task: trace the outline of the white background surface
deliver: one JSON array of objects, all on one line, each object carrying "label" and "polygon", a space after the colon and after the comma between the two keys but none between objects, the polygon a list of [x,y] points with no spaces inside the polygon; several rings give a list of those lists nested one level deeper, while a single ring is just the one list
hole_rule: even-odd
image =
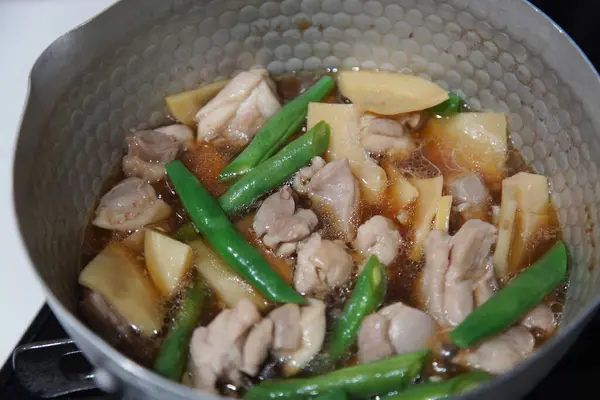
[{"label": "white background surface", "polygon": [[59,36],[92,17],[114,2],[116,0],[0,0],[0,107],[3,123],[0,130],[0,219],[2,226],[0,245],[0,322],[0,366],[10,355],[13,348],[19,340],[44,302],[44,295],[22,246],[14,214],[12,190],[12,176],[13,154],[22,110],[28,91],[28,78],[30,69],[41,52]]}]

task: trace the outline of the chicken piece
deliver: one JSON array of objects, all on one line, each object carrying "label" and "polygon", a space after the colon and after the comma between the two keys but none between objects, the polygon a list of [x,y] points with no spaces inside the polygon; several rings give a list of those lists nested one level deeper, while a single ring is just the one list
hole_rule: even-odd
[{"label": "chicken piece", "polygon": [[495,277],[493,276],[490,250],[495,241],[497,231],[494,226],[480,220],[468,220],[452,238],[443,231],[434,231],[429,234],[424,244],[426,263],[422,276],[421,285],[425,306],[432,317],[442,326],[457,326],[473,310],[476,304],[480,304],[492,296],[495,289]]},{"label": "chicken piece", "polygon": [[267,317],[273,321],[274,328],[273,333],[273,350],[295,350],[300,346],[302,335],[302,330],[300,322],[300,310],[299,305],[288,303],[271,311]]},{"label": "chicken piece", "polygon": [[98,206],[95,212],[95,218],[92,222],[93,225],[106,229],[123,231],[134,230],[146,225],[160,221],[168,217],[171,213],[171,208],[165,202],[158,198],[153,187],[139,178],[131,177],[122,181],[114,187],[102,197]]},{"label": "chicken piece", "polygon": [[161,133],[173,138],[178,142],[186,145],[193,141],[194,137],[194,131],[186,125],[180,124],[173,124],[171,125],[165,126],[154,129],[155,132]]},{"label": "chicken piece", "polygon": [[322,239],[321,235],[317,233],[313,233],[305,242],[300,243],[297,258],[297,265],[294,274],[294,287],[301,293],[317,293],[340,285],[347,281],[352,273],[353,261],[352,257],[346,252],[344,244],[339,241],[333,241]]},{"label": "chicken piece", "polygon": [[272,345],[273,337],[274,324],[271,319],[265,318],[261,322],[254,326],[248,335],[243,348],[243,358],[241,371],[251,376],[257,376],[260,367],[265,360]]},{"label": "chicken piece", "polygon": [[521,321],[521,325],[522,325],[530,329],[534,328],[539,329],[543,331],[548,334],[553,332],[557,326],[557,322],[555,318],[554,314],[551,309],[547,305],[542,303],[538,305],[528,312],[525,316]]},{"label": "chicken piece", "polygon": [[185,146],[185,143],[190,141],[193,137],[193,132],[187,127],[178,124],[159,128],[156,130],[148,130],[136,132],[127,137],[128,147],[128,154],[123,157],[122,164],[122,169],[126,176],[133,177],[138,177],[150,182],[155,182],[161,179],[165,176],[165,170],[164,165],[169,162],[174,160]]},{"label": "chicken piece", "polygon": [[449,192],[453,197],[453,201],[456,210],[460,213],[463,220],[478,219],[487,220],[489,214],[491,203],[490,193],[481,178],[477,174],[471,173],[458,175],[452,177],[448,185]]},{"label": "chicken piece", "polygon": [[420,114],[414,114],[414,117],[393,119],[384,117],[369,113],[364,113],[360,119],[360,140],[361,144],[366,150],[374,153],[391,154],[397,155],[401,154],[407,156],[415,150],[416,146],[412,138],[408,135],[411,125],[417,127]]},{"label": "chicken piece", "polygon": [[396,352],[390,341],[388,335],[390,321],[378,313],[372,313],[364,319],[359,330],[358,337],[358,356],[360,364],[364,364],[390,357]]},{"label": "chicken piece", "polygon": [[491,247],[495,243],[497,230],[494,226],[480,220],[468,220],[452,238],[450,243],[451,249],[449,269],[446,274],[444,300],[446,321],[453,326],[458,325],[475,308],[473,293],[474,281],[484,275],[487,271],[487,265],[491,266]]},{"label": "chicken piece", "polygon": [[[217,378],[222,377],[237,385],[241,378],[241,370],[244,365],[243,349],[248,333],[253,326],[262,319],[255,306],[250,300],[243,299],[238,302],[234,308],[224,310],[206,327],[199,327],[193,333],[190,345],[190,367],[192,374],[194,386],[200,389],[214,391],[214,386]],[[246,360],[253,361],[252,357],[249,353]]]},{"label": "chicken piece", "polygon": [[236,76],[211,100],[196,114],[195,119],[197,123],[197,141],[235,141],[246,143],[250,141],[267,120],[280,110],[281,106],[275,94],[275,89],[267,71],[263,69],[255,69],[242,72]]},{"label": "chicken piece", "polygon": [[382,216],[378,215],[371,218],[359,227],[355,241],[354,247],[360,251],[362,255],[366,258],[371,255],[375,255],[381,263],[388,267],[398,254],[401,242],[401,238],[400,234],[394,225],[392,221]]},{"label": "chicken piece", "polygon": [[[314,207],[319,211],[323,218],[330,219],[330,226],[332,226],[335,234],[347,242],[351,241],[354,237],[356,233],[358,208],[359,202],[359,189],[358,184],[353,176],[347,159],[343,158],[327,164],[312,175],[309,182],[303,186],[298,184],[300,193],[305,192],[313,202]],[[299,174],[304,173],[301,170]]]},{"label": "chicken piece", "polygon": [[486,341],[473,350],[466,350],[460,353],[455,357],[454,361],[471,368],[483,370],[493,374],[501,374],[508,371],[530,356],[534,352],[535,338],[524,327],[513,327],[505,332]]},{"label": "chicken piece", "polygon": [[295,202],[292,189],[288,186],[284,186],[281,190],[268,197],[262,204],[254,217],[253,228],[258,238],[262,237],[265,245],[270,248],[275,248],[279,247],[278,253],[282,255],[292,255],[296,250],[297,242],[309,236],[318,224],[318,220],[316,215],[313,211],[301,208],[295,211]]},{"label": "chicken piece", "polygon": [[478,307],[494,296],[495,293],[500,289],[499,284],[496,278],[494,268],[492,263],[488,261],[485,267],[485,272],[479,278],[474,281],[474,293],[475,307]]},{"label": "chicken piece", "polygon": [[309,166],[301,168],[293,177],[293,187],[295,191],[301,194],[306,195],[308,194],[308,189],[307,185],[316,172],[323,168],[326,164],[326,161],[321,156],[316,156],[311,159],[311,163]]},{"label": "chicken piece", "polygon": [[325,338],[326,328],[326,317],[325,313],[326,309],[325,305],[322,301],[314,299],[308,299],[308,305],[301,308],[300,324],[302,329],[302,338],[300,347],[295,352],[279,352],[279,355],[286,357],[284,364],[284,373],[288,376],[295,374],[305,367],[321,349]]},{"label": "chicken piece", "polygon": [[422,274],[421,281],[421,290],[423,297],[425,308],[432,317],[441,325],[445,325],[445,309],[444,304],[445,282],[445,278],[450,262],[449,257],[451,249],[450,245],[451,237],[443,231],[436,230],[429,233],[424,243],[424,250],[426,261]]},{"label": "chicken piece", "polygon": [[390,341],[397,354],[401,354],[416,351],[426,348],[430,340],[436,333],[438,328],[436,322],[428,314],[417,309],[407,306],[400,302],[398,302],[381,309],[378,313],[390,321],[388,333]]},{"label": "chicken piece", "polygon": [[366,318],[361,325],[358,337],[359,359],[362,364],[388,357],[394,354],[401,354],[420,350],[428,347],[430,340],[436,335],[438,327],[435,321],[428,314],[399,302],[386,307]]}]

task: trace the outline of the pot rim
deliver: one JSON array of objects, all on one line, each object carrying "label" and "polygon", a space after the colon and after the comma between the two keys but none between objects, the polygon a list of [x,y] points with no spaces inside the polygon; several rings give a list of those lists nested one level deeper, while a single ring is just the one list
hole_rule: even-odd
[{"label": "pot rim", "polygon": [[[21,222],[16,212],[15,179],[16,150],[23,127],[23,120],[30,105],[31,92],[33,79],[39,69],[43,69],[46,56],[50,54],[57,43],[73,35],[84,28],[93,20],[106,18],[109,13],[117,12],[128,0],[122,0],[109,6],[99,13],[54,40],[40,55],[36,60],[29,74],[25,104],[19,120],[19,133],[13,153],[13,169],[12,178],[13,200],[12,205],[13,215],[19,228],[20,250],[24,250],[29,261],[29,267],[32,268],[47,297],[47,301],[51,309],[62,323],[68,324],[69,328],[78,335],[90,338],[97,350],[122,367],[125,374],[117,376],[120,382],[139,381],[138,386],[143,387],[145,391],[150,391],[154,386],[167,390],[180,397],[204,399],[215,394],[204,391],[200,391],[172,381],[144,367],[122,354],[111,346],[65,307],[54,295],[35,267],[30,250],[25,243]],[[503,374],[456,398],[461,399],[480,396],[489,390],[499,389],[513,378],[530,368],[554,348],[565,344],[578,330],[584,326],[589,318],[600,306],[600,291],[595,296],[575,317],[570,324],[563,329],[559,329],[555,335],[529,358],[506,373]],[[587,65],[594,73],[600,88],[600,75],[587,56],[572,38],[555,22],[546,14],[527,0],[518,0],[527,6],[562,36],[574,47]],[[97,368],[103,368],[103,365],[96,365]]]}]

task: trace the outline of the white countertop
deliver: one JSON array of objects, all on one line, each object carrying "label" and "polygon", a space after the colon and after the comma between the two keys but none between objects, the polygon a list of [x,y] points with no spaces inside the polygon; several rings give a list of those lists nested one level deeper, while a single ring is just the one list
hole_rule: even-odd
[{"label": "white countertop", "polygon": [[3,261],[0,283],[0,320],[2,324],[0,331],[0,364],[4,363],[44,302],[44,294],[31,267],[26,253],[21,244],[13,207],[12,175],[13,155],[22,110],[28,90],[28,78],[31,67],[41,52],[59,36],[92,17],[116,1],[114,0],[0,0],[0,53],[2,57],[0,64],[0,109],[2,113],[3,127],[0,134],[0,219],[3,223],[2,239],[0,243],[0,252]]}]

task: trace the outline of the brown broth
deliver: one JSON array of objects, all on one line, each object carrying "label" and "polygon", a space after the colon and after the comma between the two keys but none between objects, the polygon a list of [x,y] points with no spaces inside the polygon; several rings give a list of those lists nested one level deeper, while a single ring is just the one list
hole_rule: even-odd
[{"label": "brown broth", "polygon": [[[396,216],[399,210],[395,207],[388,194],[377,204],[361,202],[358,220],[362,223],[376,215],[382,215],[394,221],[403,239],[400,253],[387,269],[388,277],[388,289],[384,304],[389,304],[400,301],[412,307],[422,308],[422,302],[418,293],[418,281],[425,261],[414,262],[408,256],[413,244],[413,231],[397,222]],[[241,147],[206,144],[196,144],[185,151],[179,158],[204,185],[214,197],[219,197],[229,186],[218,181],[218,175],[227,164],[241,151]],[[292,281],[294,260],[278,256],[262,244],[255,236],[251,229],[253,210],[234,221],[236,227],[253,246],[258,249],[279,274],[288,282]],[[88,224],[84,236],[82,250],[82,266],[84,266],[110,242],[122,240],[128,234],[111,232]],[[412,178],[425,178],[440,175],[440,169],[426,157],[422,147],[406,159],[386,160]],[[167,220],[157,225],[167,233],[173,233],[189,219],[176,193],[167,180],[163,180],[153,185],[160,197],[175,209],[175,213]],[[292,99],[321,76],[309,72],[275,77],[278,92],[284,103]],[[561,237],[556,210],[551,208],[549,225],[541,230],[538,238],[530,250],[526,267],[535,261]],[[353,282],[334,290],[326,297],[328,337],[346,301],[350,295]],[[453,365],[449,366],[442,360],[436,359],[424,372],[424,376],[435,375],[447,378],[463,372],[464,368]],[[520,171],[531,171],[521,154],[511,146],[505,169],[505,177]],[[201,325],[207,325],[224,306],[217,295],[211,292],[211,298],[201,317]],[[133,358],[148,366],[148,354],[154,354],[164,332],[149,344],[145,343],[146,349],[126,352]],[[546,299],[560,320],[566,291],[566,284],[554,291]],[[327,364],[326,358],[317,357],[300,376],[306,376],[330,370],[336,366]],[[169,322],[180,301],[177,297],[164,305],[169,309],[165,322]],[[273,362],[267,362],[261,376],[278,377],[278,368],[273,368]],[[324,100],[333,103],[346,102],[337,89]],[[119,171],[105,186],[106,191],[123,178],[123,174]],[[321,222],[319,226],[324,236],[332,238],[336,235]],[[500,205],[500,193],[497,187],[491,194],[493,205]],[[541,345],[549,338],[542,333],[536,331],[536,345]],[[450,234],[459,228],[460,220],[451,218]],[[357,362],[354,351],[343,365],[351,365]],[[121,343],[131,338],[110,337],[112,343]],[[310,201],[301,197],[301,206],[310,208]],[[419,137],[417,132],[414,136],[418,143]]]}]

